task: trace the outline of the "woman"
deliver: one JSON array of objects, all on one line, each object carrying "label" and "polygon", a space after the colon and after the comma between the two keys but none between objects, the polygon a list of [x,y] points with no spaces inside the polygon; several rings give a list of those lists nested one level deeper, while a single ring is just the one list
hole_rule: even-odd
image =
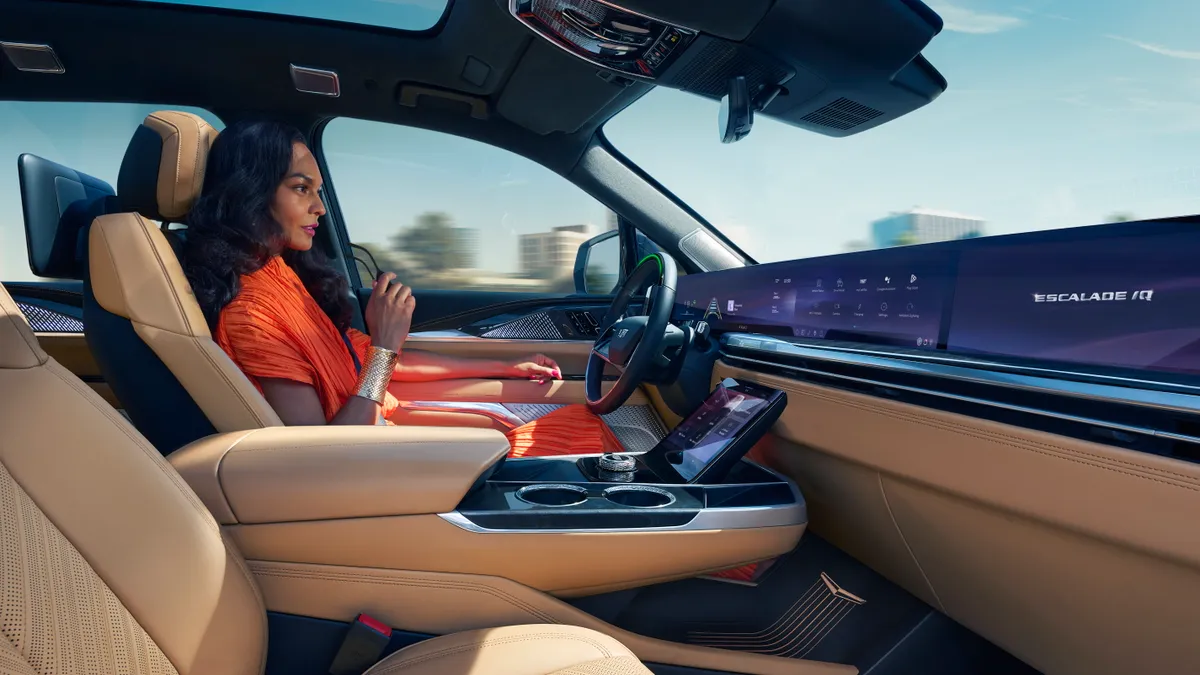
[{"label": "woman", "polygon": [[[312,242],[325,208],[319,194],[323,179],[315,159],[297,130],[269,122],[234,123],[217,137],[209,157],[202,194],[190,213],[182,263],[218,344],[258,388],[286,425],[387,424],[399,401],[387,391],[390,382],[417,382],[458,378],[523,378],[545,383],[562,377],[557,363],[541,354],[511,362],[451,357],[404,348],[416,302],[410,290],[388,273],[376,280],[364,314],[370,337],[350,327],[352,311],[347,280],[330,267]],[[605,422],[582,406],[568,406],[508,433],[512,456],[620,452],[622,447]]]}]

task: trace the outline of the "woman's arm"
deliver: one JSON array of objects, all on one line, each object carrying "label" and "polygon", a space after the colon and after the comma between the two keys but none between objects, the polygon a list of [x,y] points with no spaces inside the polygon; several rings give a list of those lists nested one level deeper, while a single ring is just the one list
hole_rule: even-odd
[{"label": "woman's arm", "polygon": [[561,378],[561,371],[553,360],[541,354],[536,354],[515,362],[450,356],[425,351],[404,349],[401,354],[393,377],[393,381],[410,382],[425,382],[449,379],[482,378],[514,378],[531,379],[542,383]]},{"label": "woman's arm", "polygon": [[373,425],[378,422],[381,406],[374,401],[358,396],[350,396],[332,420],[326,422],[322,406],[316,389],[310,385],[286,379],[260,378],[260,383],[264,396],[286,426],[351,425]]}]

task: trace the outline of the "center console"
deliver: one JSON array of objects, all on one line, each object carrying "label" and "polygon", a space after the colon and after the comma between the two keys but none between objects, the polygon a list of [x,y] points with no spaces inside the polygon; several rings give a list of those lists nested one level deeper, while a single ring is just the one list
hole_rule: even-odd
[{"label": "center console", "polygon": [[460,502],[454,511],[440,516],[464,529],[481,532],[497,531],[564,532],[663,529],[702,530],[800,526],[807,522],[805,503],[795,485],[775,472],[746,460],[743,455],[764,435],[786,407],[786,395],[781,391],[753,384],[727,380],[719,384],[706,401],[653,449],[643,454],[508,459]]},{"label": "center console", "polygon": [[[728,381],[656,448],[643,454],[588,457],[505,458],[509,446],[504,434],[490,429],[360,426],[276,427],[214,435],[172,453],[169,459],[251,563],[271,607],[310,616],[347,612],[340,598],[355,597],[359,612],[367,598],[354,595],[359,587],[330,576],[334,572],[360,578],[412,576],[420,581],[409,587],[386,586],[392,595],[404,595],[409,620],[420,613],[422,629],[440,625],[430,611],[450,594],[474,608],[464,616],[486,615],[487,622],[528,622],[531,617],[505,600],[489,615],[480,608],[480,594],[467,590],[502,579],[524,593],[539,592],[564,597],[584,596],[686,578],[773,557],[795,549],[808,523],[804,499],[792,482],[742,457],[785,403],[781,394]],[[430,575],[454,575],[460,585],[429,587]]]}]

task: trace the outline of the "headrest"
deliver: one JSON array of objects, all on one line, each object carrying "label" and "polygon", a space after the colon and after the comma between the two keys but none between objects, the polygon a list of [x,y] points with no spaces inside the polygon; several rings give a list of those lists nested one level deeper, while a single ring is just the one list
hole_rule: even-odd
[{"label": "headrest", "polygon": [[202,188],[208,153],[218,132],[200,117],[188,113],[173,111],[158,111],[147,116],[132,138],[124,156],[118,177],[117,192],[123,211],[133,211],[153,220],[180,222],[192,207]]},{"label": "headrest", "polygon": [[18,157],[18,171],[30,268],[36,276],[63,279],[83,279],[87,240],[81,234],[95,218],[119,208],[113,188],[102,180],[29,153],[24,153]]},{"label": "headrest", "polygon": [[48,358],[35,337],[23,314],[6,290],[0,285],[0,369],[24,369],[36,367],[46,362]]}]

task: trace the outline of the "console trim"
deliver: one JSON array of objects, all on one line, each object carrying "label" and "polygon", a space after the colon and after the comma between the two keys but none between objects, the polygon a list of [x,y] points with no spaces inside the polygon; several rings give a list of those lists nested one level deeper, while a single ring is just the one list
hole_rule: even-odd
[{"label": "console trim", "polygon": [[[458,510],[437,514],[439,518],[469,532],[484,534],[558,534],[581,533],[615,533],[697,531],[733,529],[748,529],[808,525],[807,505],[801,492],[795,483],[767,467],[763,467],[767,472],[780,478],[780,482],[786,484],[793,497],[793,503],[774,506],[759,506],[700,509],[693,518],[683,525],[659,527],[518,529],[514,528],[489,528],[478,525],[465,514]],[[499,511],[474,511],[481,515],[506,513]],[[615,487],[630,487],[632,484],[611,484],[608,489]],[[635,485],[659,487],[680,487],[676,485],[657,486],[640,483]]]}]

